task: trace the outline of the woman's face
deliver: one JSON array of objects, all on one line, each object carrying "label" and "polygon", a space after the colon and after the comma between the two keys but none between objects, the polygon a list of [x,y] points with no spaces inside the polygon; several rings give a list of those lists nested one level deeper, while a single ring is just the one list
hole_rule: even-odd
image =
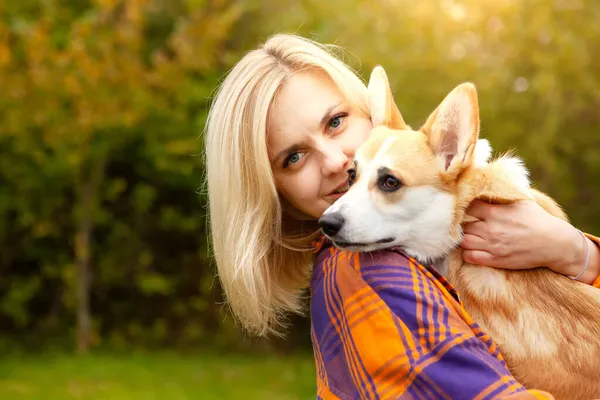
[{"label": "woman's face", "polygon": [[308,70],[296,74],[284,83],[271,109],[270,117],[267,128],[269,156],[276,184],[282,196],[299,211],[317,220],[326,209],[347,191],[347,170],[356,150],[367,138],[372,126],[369,116],[348,102],[336,86],[324,72],[316,70]]}]

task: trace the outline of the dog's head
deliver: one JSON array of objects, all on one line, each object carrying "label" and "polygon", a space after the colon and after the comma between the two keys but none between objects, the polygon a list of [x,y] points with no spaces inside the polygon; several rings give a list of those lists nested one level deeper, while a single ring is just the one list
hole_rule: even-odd
[{"label": "dog's head", "polygon": [[412,130],[405,122],[393,99],[389,83],[383,68],[376,66],[371,75],[368,88],[371,116],[374,128],[368,140],[357,150],[353,167],[349,172],[350,190],[326,211],[319,221],[323,231],[338,247],[356,251],[370,251],[387,247],[399,246],[416,258],[427,261],[443,256],[457,244],[462,233],[458,213],[465,208],[465,185],[460,184],[462,177],[477,164],[486,163],[491,151],[486,141],[478,145],[479,123],[478,99],[475,87],[469,83],[462,84],[449,93],[418,131]]}]

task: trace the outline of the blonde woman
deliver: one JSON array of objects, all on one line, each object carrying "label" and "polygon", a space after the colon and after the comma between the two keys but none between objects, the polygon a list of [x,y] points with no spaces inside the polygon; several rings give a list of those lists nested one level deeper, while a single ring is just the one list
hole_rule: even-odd
[{"label": "blonde woman", "polygon": [[[274,35],[259,48],[250,52],[232,69],[216,93],[206,126],[206,156],[212,242],[220,279],[232,311],[245,330],[258,335],[284,332],[286,313],[303,311],[302,290],[310,288],[311,331],[317,371],[317,398],[328,399],[385,398],[491,398],[548,396],[539,392],[527,391],[513,379],[493,341],[468,317],[451,285],[400,251],[383,251],[367,255],[342,252],[320,237],[317,222],[323,211],[346,191],[348,162],[372,129],[365,84],[326,47],[298,36]],[[509,208],[499,208],[487,213],[483,204],[472,209],[485,222],[471,227],[465,243],[468,257],[496,262],[515,256],[524,268],[549,264],[566,273],[581,267],[582,241],[576,228],[554,219],[533,204],[525,203]],[[536,245],[532,252],[516,244],[503,239],[502,256],[496,257],[487,230],[500,226],[520,237],[524,235]],[[590,242],[591,262],[581,279],[591,284],[600,269],[600,251]],[[521,211],[523,223],[511,225],[499,217]],[[550,228],[561,234],[549,234]]]}]

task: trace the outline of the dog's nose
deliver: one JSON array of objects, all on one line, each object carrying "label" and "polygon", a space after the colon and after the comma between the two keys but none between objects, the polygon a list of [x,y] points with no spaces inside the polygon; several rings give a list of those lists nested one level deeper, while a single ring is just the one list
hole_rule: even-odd
[{"label": "dog's nose", "polygon": [[340,214],[336,213],[331,213],[333,214],[328,214],[321,217],[318,222],[322,230],[325,234],[329,236],[333,236],[337,234],[340,230],[344,224],[344,218]]}]

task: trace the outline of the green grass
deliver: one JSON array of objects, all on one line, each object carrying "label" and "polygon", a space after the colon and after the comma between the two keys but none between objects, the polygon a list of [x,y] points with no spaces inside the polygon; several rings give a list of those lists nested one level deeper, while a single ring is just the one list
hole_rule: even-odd
[{"label": "green grass", "polygon": [[14,356],[0,359],[0,400],[62,400],[75,399],[98,400],[142,400],[235,399],[268,399],[295,400],[315,398],[315,381],[314,362],[309,356],[279,357],[271,355],[246,357],[238,356],[208,356],[194,355],[184,356],[169,354],[145,354],[124,356],[98,355],[86,357],[64,356]]}]

